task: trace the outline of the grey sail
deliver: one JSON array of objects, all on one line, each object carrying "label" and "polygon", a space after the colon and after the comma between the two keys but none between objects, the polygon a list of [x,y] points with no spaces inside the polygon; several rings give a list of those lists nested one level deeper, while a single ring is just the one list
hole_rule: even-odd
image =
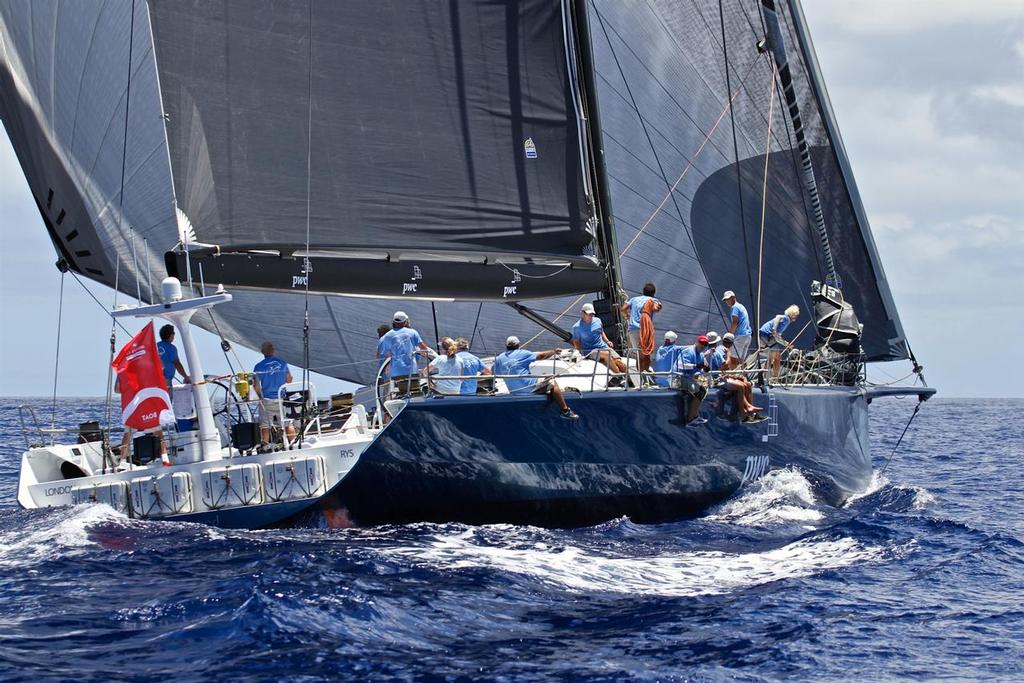
[{"label": "grey sail", "polygon": [[[172,188],[146,4],[137,3],[133,20],[131,2],[118,2],[34,0],[0,3],[0,115],[56,250],[74,270],[91,279],[147,299],[154,283],[162,277],[162,253],[178,241]],[[130,50],[132,80],[128,88]]]},{"label": "grey sail", "polygon": [[[781,85],[772,97],[772,46],[757,47],[766,34],[760,3],[731,0],[659,1],[636,3],[597,0],[591,4],[592,39],[608,179],[625,285],[633,293],[648,279],[657,283],[659,297],[676,312],[683,331],[692,334],[723,325],[718,299],[726,288],[736,291],[755,319],[765,322],[793,302],[810,312],[807,291],[811,280],[827,280],[828,271],[792,119]],[[846,296],[865,325],[863,345],[869,360],[906,359],[906,342],[821,81],[796,1],[776,3],[777,17],[788,58],[791,91],[806,142],[828,241]],[[813,324],[800,336],[798,347],[811,348],[814,338]],[[767,194],[763,192],[766,150],[768,154]],[[768,113],[773,104],[772,135],[768,137]],[[765,201],[762,254],[762,197]]]},{"label": "grey sail", "polygon": [[[311,259],[319,292],[476,300],[507,297],[506,287],[513,265],[528,277],[515,293],[532,298],[599,288],[603,277],[595,265],[577,102],[569,68],[561,3],[548,1],[442,3],[369,0],[342,3],[301,0],[240,5],[222,1],[150,0],[151,16],[176,196],[201,242],[216,246],[217,253],[246,253],[245,260],[211,259],[208,266],[226,285],[289,289],[294,268],[251,267],[254,252],[302,253]],[[446,255],[453,261],[450,285],[440,283]],[[574,280],[573,266],[588,272]],[[422,277],[412,282],[413,265]],[[473,268],[486,258],[489,268]]]}]

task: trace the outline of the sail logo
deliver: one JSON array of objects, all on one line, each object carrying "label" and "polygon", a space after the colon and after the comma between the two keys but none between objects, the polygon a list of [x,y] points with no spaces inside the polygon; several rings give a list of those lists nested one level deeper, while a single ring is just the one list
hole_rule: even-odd
[{"label": "sail logo", "polygon": [[418,283],[403,283],[402,288],[402,294],[413,293],[417,293],[417,289]]},{"label": "sail logo", "polygon": [[297,276],[292,276],[292,288],[299,286],[308,286],[308,275],[304,275],[300,276],[296,275]]},{"label": "sail logo", "polygon": [[413,265],[413,271],[412,280],[419,280],[423,277],[421,269],[418,265]]},{"label": "sail logo", "polygon": [[513,296],[517,295],[517,286],[505,286],[503,289],[503,298],[506,298],[511,295]]},{"label": "sail logo", "polygon": [[769,456],[765,455],[758,455],[756,456],[748,456],[746,459],[745,468],[740,485],[755,481],[763,476],[769,470]]},{"label": "sail logo", "polygon": [[524,147],[525,155],[527,159],[534,159],[538,158],[537,148],[532,138],[527,138],[524,142]]}]

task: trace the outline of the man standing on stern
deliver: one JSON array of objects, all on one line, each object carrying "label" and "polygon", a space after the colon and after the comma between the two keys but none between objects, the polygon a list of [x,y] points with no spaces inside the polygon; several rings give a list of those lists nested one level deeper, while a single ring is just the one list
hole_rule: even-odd
[{"label": "man standing on stern", "polygon": [[[265,358],[254,366],[254,388],[260,400],[260,425],[261,439],[264,444],[270,443],[271,426],[281,427],[282,420],[281,409],[279,399],[280,388],[286,384],[292,382],[293,378],[287,363],[274,355],[276,349],[271,341],[264,341],[261,345],[261,351]],[[287,427],[289,438],[294,438],[294,426],[289,423]]]}]

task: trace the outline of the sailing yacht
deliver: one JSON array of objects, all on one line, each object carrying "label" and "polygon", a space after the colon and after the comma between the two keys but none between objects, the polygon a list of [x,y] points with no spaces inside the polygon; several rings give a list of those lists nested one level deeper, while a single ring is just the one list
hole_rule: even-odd
[{"label": "sailing yacht", "polygon": [[426,338],[464,335],[477,355],[493,357],[513,334],[535,350],[565,346],[580,304],[592,303],[618,349],[630,356],[619,305],[653,281],[663,308],[653,323],[688,339],[729,325],[719,295],[730,289],[747,305],[755,329],[793,303],[816,315],[794,338],[782,378],[769,377],[756,357],[748,369],[756,403],[770,419],[753,426],[738,421],[714,388],[700,408],[707,424],[686,424],[691,398],[673,389],[644,387],[632,369],[615,382],[596,365],[565,358],[536,374],[555,374],[579,420],[568,422],[544,395],[404,396],[375,399],[376,416],[389,420],[351,469],[316,505],[286,521],[372,524],[425,520],[576,526],[624,515],[646,522],[697,514],[773,469],[799,467],[834,504],[865,488],[872,475],[866,411],[875,398],[891,395],[931,396],[927,386],[873,386],[863,378],[863,363],[914,359],[891,294],[828,99],[798,0],[460,0],[452,2],[286,0],[254,6],[225,0],[61,4],[55,1],[0,6],[0,111],[55,248],[74,273],[127,292],[153,292],[162,277],[179,277],[187,286],[224,285],[234,300],[194,323],[253,349],[270,337],[285,360],[367,386],[377,381],[376,328],[400,307]]}]

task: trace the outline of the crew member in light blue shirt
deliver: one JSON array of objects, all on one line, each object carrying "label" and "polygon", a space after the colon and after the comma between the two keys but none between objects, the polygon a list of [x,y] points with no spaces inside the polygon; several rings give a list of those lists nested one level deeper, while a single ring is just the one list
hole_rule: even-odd
[{"label": "crew member in light blue shirt", "polygon": [[[462,375],[490,375],[491,371],[480,359],[469,351],[469,342],[464,338],[461,337],[456,340],[456,345],[458,350],[457,354],[462,363]],[[462,380],[460,393],[463,395],[476,395],[478,386],[478,379],[472,379]]]},{"label": "crew member in light blue shirt", "polygon": [[734,335],[734,342],[731,351],[740,364],[746,359],[750,344],[752,331],[747,310],[743,305],[738,302],[735,293],[731,290],[724,293],[722,300],[729,309],[729,332]]},{"label": "crew member in light blue shirt", "polygon": [[700,404],[707,393],[707,389],[702,383],[695,381],[696,375],[700,372],[707,369],[704,353],[708,346],[708,338],[704,335],[697,337],[696,344],[682,347],[676,355],[673,380],[672,384],[681,391],[688,395],[685,425],[699,425],[708,422],[705,418],[699,417]]},{"label": "crew member in light blue shirt", "polygon": [[625,365],[613,348],[613,344],[604,333],[602,321],[595,314],[595,310],[593,304],[587,303],[581,308],[581,318],[572,326],[572,342],[575,348],[588,358],[597,360],[617,372],[621,373],[625,372]]},{"label": "crew member in light blue shirt", "polygon": [[[442,377],[456,377],[464,374],[462,361],[457,354],[457,348],[454,340],[447,337],[442,342],[442,352],[430,362],[427,371],[428,375],[438,375]],[[453,395],[459,394],[461,390],[462,380],[456,379],[434,379],[432,383],[435,391],[440,394]]]},{"label": "crew member in light blue shirt", "polygon": [[[676,353],[682,348],[675,344],[678,337],[676,333],[670,330],[665,333],[663,345],[656,349],[653,362],[653,369],[655,373],[667,373],[673,368],[676,358]],[[668,375],[659,375],[654,378],[658,386],[669,387],[669,379]]]},{"label": "crew member in light blue shirt", "polygon": [[550,358],[559,353],[558,349],[539,352],[533,352],[520,348],[521,341],[515,336],[509,336],[506,341],[506,351],[496,356],[493,365],[493,374],[503,378],[506,386],[511,394],[543,393],[551,395],[559,404],[562,417],[571,420],[578,419],[578,415],[569,408],[559,385],[548,376],[539,381],[530,375],[530,365],[534,362]]},{"label": "crew member in light blue shirt", "polygon": [[283,426],[279,396],[281,387],[294,380],[289,367],[285,361],[275,356],[275,347],[271,341],[263,341],[261,348],[264,358],[255,365],[253,370],[255,391],[260,400],[260,424],[261,438],[264,444],[269,443],[271,436],[271,428],[285,426],[290,440],[295,436],[294,426],[290,422]]},{"label": "crew member in light blue shirt", "polygon": [[156,344],[162,365],[163,375],[170,391],[176,369],[182,375],[184,383],[190,383],[190,378],[185,371],[179,359],[178,351],[173,343],[176,333],[173,325],[167,324],[161,327],[159,331],[160,341]]},{"label": "crew member in light blue shirt", "polygon": [[638,355],[640,370],[645,371],[650,367],[651,361],[650,356],[643,354],[640,340],[641,316],[644,308],[648,301],[653,301],[653,309],[651,313],[652,323],[654,314],[662,309],[662,304],[654,296],[657,290],[653,283],[649,282],[644,285],[642,295],[631,298],[621,306],[622,315],[628,319],[627,332],[630,348],[640,350]]},{"label": "crew member in light blue shirt", "polygon": [[783,332],[799,317],[799,308],[795,305],[790,305],[783,314],[774,316],[771,320],[762,325],[759,331],[760,348],[768,350],[769,364],[772,370],[772,377],[778,377],[781,370],[781,353],[786,345],[782,337]]},{"label": "crew member in light blue shirt", "polygon": [[390,358],[389,375],[395,382],[397,392],[401,395],[409,395],[412,388],[412,380],[418,372],[416,354],[422,353],[432,357],[437,355],[423,341],[418,332],[409,326],[409,316],[402,311],[396,311],[393,318],[392,329],[382,337],[380,350],[384,358]]}]

